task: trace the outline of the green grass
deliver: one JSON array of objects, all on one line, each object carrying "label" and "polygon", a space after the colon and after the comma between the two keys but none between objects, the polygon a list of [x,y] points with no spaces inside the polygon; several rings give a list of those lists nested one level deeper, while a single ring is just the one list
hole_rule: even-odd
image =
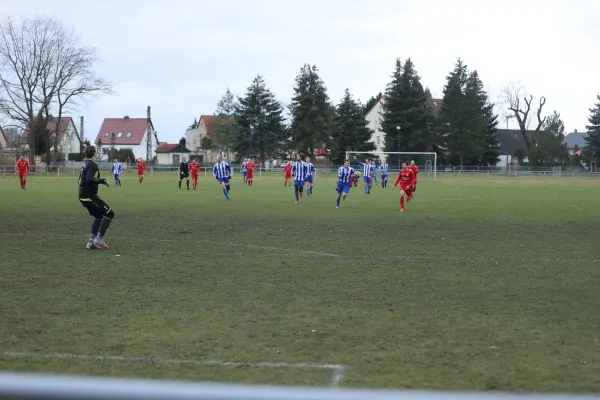
[{"label": "green grass", "polygon": [[132,175],[125,178],[123,188],[101,188],[101,195],[117,213],[107,236],[110,251],[84,251],[92,219],[78,203],[75,178],[30,178],[27,192],[21,192],[16,178],[0,179],[0,369],[235,382],[328,385],[332,377],[330,370],[256,367],[228,367],[191,364],[160,364],[32,356],[62,354],[137,357],[155,356],[170,359],[335,364],[347,366],[341,386],[582,392],[600,390],[600,253],[598,249],[600,185],[573,185],[569,179],[545,185],[501,180],[488,183],[485,177],[472,182],[449,176],[434,184],[423,178],[405,213],[398,213],[398,193],[376,187],[368,197],[358,187],[336,211],[333,178],[319,179],[313,197],[294,204],[292,189],[283,187],[280,174],[258,180],[253,188],[243,187],[236,178],[229,203],[213,180],[201,180],[198,192],[178,192],[175,180],[164,175],[150,177],[140,186]]}]

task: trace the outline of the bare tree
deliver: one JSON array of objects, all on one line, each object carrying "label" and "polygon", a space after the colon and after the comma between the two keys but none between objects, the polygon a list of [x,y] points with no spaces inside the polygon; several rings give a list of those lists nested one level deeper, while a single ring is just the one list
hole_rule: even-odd
[{"label": "bare tree", "polygon": [[[542,109],[546,102],[545,96],[540,97],[538,107],[532,110],[533,95],[527,94],[523,85],[519,83],[510,83],[505,85],[501,92],[501,101],[514,116],[518,123],[521,132],[526,143],[528,149],[535,144],[536,137],[547,117],[542,117]],[[534,135],[528,135],[527,131],[531,125],[532,121],[532,111],[537,117],[537,124]]]},{"label": "bare tree", "polygon": [[[26,18],[18,21],[6,16],[0,24],[0,115],[27,129],[29,134],[30,161],[33,165],[33,157],[43,141],[49,156],[49,149],[54,143],[54,151],[58,152],[58,139],[63,112],[73,109],[84,99],[90,95],[105,93],[112,93],[110,84],[95,75],[93,67],[98,60],[95,49],[80,45],[80,38],[73,30],[66,27],[58,20],[46,17]],[[47,132],[47,125],[52,112],[58,113],[55,132]]]}]

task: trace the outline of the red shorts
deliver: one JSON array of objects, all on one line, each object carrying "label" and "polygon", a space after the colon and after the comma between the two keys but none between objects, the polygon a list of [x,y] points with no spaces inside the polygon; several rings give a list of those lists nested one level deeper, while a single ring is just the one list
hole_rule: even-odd
[{"label": "red shorts", "polygon": [[144,175],[144,171],[142,171],[138,170],[138,175],[141,175],[139,176]]},{"label": "red shorts", "polygon": [[253,179],[253,173],[247,173],[247,174],[246,178],[249,179]]},{"label": "red shorts", "polygon": [[406,195],[410,197],[411,195],[412,197],[413,191],[412,187],[401,187],[401,190],[405,191]]},{"label": "red shorts", "polygon": [[193,174],[193,173],[191,174],[192,180],[198,180],[198,176],[200,175],[196,174]]},{"label": "red shorts", "polygon": [[289,174],[285,174],[285,178],[286,180],[288,179],[292,179],[292,175],[291,173]]},{"label": "red shorts", "polygon": [[18,174],[19,178],[21,178],[21,179],[26,177],[28,175],[26,174],[28,173],[19,171]]}]

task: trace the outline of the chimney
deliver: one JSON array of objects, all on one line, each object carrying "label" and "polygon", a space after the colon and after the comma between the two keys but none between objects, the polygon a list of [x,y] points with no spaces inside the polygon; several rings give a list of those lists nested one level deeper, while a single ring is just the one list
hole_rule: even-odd
[{"label": "chimney", "polygon": [[151,119],[151,108],[149,105],[147,108],[147,118],[150,119]]},{"label": "chimney", "polygon": [[574,131],[574,133],[577,133],[578,132],[576,128]]},{"label": "chimney", "polygon": [[124,119],[129,119],[130,118],[127,114],[126,116],[125,114]]},{"label": "chimney", "polygon": [[80,118],[80,139],[82,143],[85,141],[84,130],[84,118],[82,115]]}]

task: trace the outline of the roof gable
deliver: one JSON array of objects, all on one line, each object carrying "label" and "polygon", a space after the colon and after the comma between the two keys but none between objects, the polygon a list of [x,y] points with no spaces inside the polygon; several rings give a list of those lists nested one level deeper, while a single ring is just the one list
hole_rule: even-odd
[{"label": "roof gable", "polygon": [[202,125],[204,126],[208,136],[213,142],[218,143],[218,137],[215,132],[214,125],[219,123],[228,117],[217,116],[211,115],[201,115],[198,122],[198,126]]},{"label": "roof gable", "polygon": [[[512,156],[516,149],[520,149],[527,150],[527,146],[524,138],[520,130],[512,129],[497,129],[496,134],[498,138],[500,146],[500,155],[508,155]],[[526,133],[531,133],[534,131],[529,131]]]},{"label": "roof gable", "polygon": [[115,135],[115,145],[140,145],[145,137],[148,123],[148,118],[133,118],[125,117],[123,118],[105,118],[102,124],[94,142],[96,145],[100,140],[104,144],[110,144],[113,132]]},{"label": "roof gable", "polygon": [[0,125],[0,148],[7,147],[8,143],[8,139],[4,131]]},{"label": "roof gable", "polygon": [[158,146],[157,153],[190,153],[190,150],[180,144],[174,144],[162,143]]},{"label": "roof gable", "polygon": [[[73,120],[71,116],[61,116],[60,121],[58,128],[58,141],[61,142],[70,126],[80,142],[79,134]],[[57,132],[58,118],[54,117],[51,114],[48,121],[46,125],[46,130],[52,133]],[[26,128],[23,133],[21,140],[22,143],[28,143],[29,128]]]},{"label": "roof gable", "polygon": [[567,148],[571,149],[576,147],[574,146],[576,146],[580,148],[584,148],[586,145],[585,139],[587,136],[587,132],[571,132],[566,135],[564,141],[567,146]]}]

